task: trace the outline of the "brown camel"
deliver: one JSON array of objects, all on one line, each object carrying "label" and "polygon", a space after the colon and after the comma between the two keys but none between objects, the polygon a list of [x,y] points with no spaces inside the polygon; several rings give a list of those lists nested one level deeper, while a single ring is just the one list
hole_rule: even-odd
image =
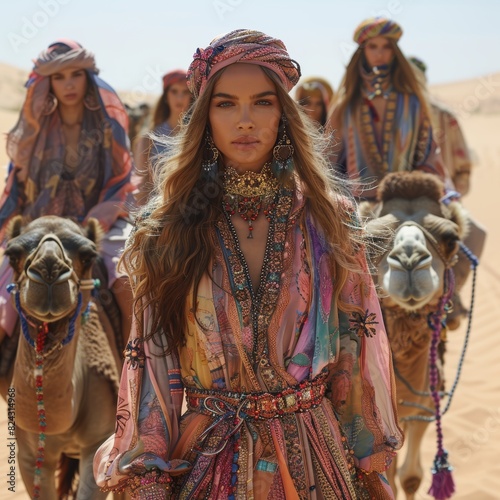
[{"label": "brown camel", "polygon": [[127,104],[125,106],[128,115],[129,121],[128,134],[132,152],[134,149],[136,140],[148,130],[148,124],[151,118],[150,116],[151,108],[149,104],[145,103],[133,107]]},{"label": "brown camel", "polygon": [[[381,304],[392,350],[396,375],[398,403],[398,414],[404,431],[408,450],[404,462],[398,472],[400,483],[408,499],[413,499],[420,485],[423,475],[420,459],[420,443],[429,422],[413,418],[417,416],[433,417],[433,413],[423,408],[434,408],[429,392],[429,354],[432,331],[428,324],[428,314],[436,311],[444,290],[444,272],[456,263],[459,241],[466,235],[468,223],[464,210],[456,201],[446,205],[440,201],[444,193],[443,185],[436,176],[418,172],[402,172],[387,175],[378,191],[378,203],[374,208],[365,203],[361,207],[361,214],[368,217],[367,232],[373,243],[370,247],[374,278],[379,288]],[[389,470],[389,479],[395,492],[396,459]],[[441,334],[440,355],[444,354],[445,329]],[[442,376],[439,383],[443,387]]]},{"label": "brown camel", "polygon": [[[67,463],[73,459],[79,459],[77,499],[99,499],[108,496],[98,489],[93,477],[92,462],[96,449],[114,431],[119,361],[116,348],[111,347],[100,321],[97,307],[90,295],[93,286],[92,269],[96,256],[100,229],[96,220],[90,218],[84,230],[70,220],[46,215],[23,227],[21,217],[14,218],[9,227],[6,253],[14,270],[14,299],[22,313],[23,331],[19,339],[10,392],[15,398],[15,421],[19,463],[23,480],[32,498],[60,499],[61,489],[56,492],[56,472],[60,461]],[[41,381],[43,386],[42,405],[39,400],[40,390],[36,387]],[[40,477],[38,494],[34,482],[36,477]],[[43,443],[44,451],[39,452],[39,442]],[[43,461],[36,471],[36,460]],[[45,440],[40,433],[40,428],[44,429]]]}]

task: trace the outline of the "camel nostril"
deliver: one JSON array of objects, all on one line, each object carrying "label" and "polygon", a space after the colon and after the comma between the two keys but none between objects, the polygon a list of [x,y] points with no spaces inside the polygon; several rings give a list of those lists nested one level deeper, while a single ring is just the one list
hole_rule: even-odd
[{"label": "camel nostril", "polygon": [[432,255],[426,251],[415,250],[411,253],[406,251],[406,249],[396,248],[389,253],[387,261],[390,266],[398,269],[402,269],[409,271],[422,268],[430,265],[432,261]]},{"label": "camel nostril", "polygon": [[44,283],[44,279],[43,278],[38,272],[31,268],[26,269],[26,273],[29,279],[32,281],[39,283]]},{"label": "camel nostril", "polygon": [[67,279],[71,273],[71,270],[66,263],[60,260],[47,256],[33,263],[27,270],[28,277],[34,281],[39,282],[43,282],[48,284],[52,284],[59,281],[63,278]]}]

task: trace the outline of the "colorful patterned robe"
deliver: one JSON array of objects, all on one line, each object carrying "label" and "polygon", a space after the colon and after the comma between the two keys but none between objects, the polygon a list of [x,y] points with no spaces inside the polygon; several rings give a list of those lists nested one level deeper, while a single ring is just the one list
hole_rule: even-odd
[{"label": "colorful patterned robe", "polygon": [[[354,189],[354,193],[358,198],[371,199],[375,198],[377,186],[388,172],[419,170],[439,175],[444,181],[446,177],[444,167],[435,142],[430,121],[423,113],[422,107],[416,95],[399,92],[392,90],[387,98],[383,117],[378,117],[368,99],[362,99],[360,103],[348,109],[343,117],[335,117],[335,122],[342,130],[334,132],[340,142],[336,149],[335,163],[340,171],[346,174],[348,178],[360,183]],[[382,129],[379,138],[376,134],[375,120],[382,120]]]},{"label": "colorful patterned robe", "polygon": [[[153,467],[168,471],[174,478],[174,487],[165,498],[251,499],[299,499],[394,498],[383,474],[402,442],[402,434],[397,423],[394,382],[390,352],[376,293],[366,266],[363,249],[358,252],[361,274],[351,273],[340,295],[347,303],[358,306],[360,312],[349,314],[340,311],[333,295],[334,284],[328,263],[327,246],[301,195],[280,198],[275,219],[271,224],[263,280],[258,290],[253,293],[229,221],[222,217],[214,230],[219,243],[211,271],[200,282],[196,317],[188,306],[188,327],[185,345],[180,352],[164,356],[165,336],[160,342],[144,341],[140,332],[132,332],[130,347],[142,347],[124,366],[119,396],[116,431],[99,449],[94,460],[94,473],[100,488],[119,489],[130,480],[129,476]],[[267,420],[244,420],[236,430],[234,414],[218,419],[193,411],[182,413],[183,389],[248,392],[279,392],[321,375],[327,375],[327,391],[319,406],[301,413],[294,413]],[[151,331],[150,317],[145,314],[145,331]],[[214,455],[202,454],[211,450],[220,450]]]}]

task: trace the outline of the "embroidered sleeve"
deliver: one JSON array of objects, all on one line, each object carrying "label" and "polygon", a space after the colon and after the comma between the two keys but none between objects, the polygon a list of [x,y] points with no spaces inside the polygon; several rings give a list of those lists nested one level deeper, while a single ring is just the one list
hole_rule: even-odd
[{"label": "embroidered sleeve", "polygon": [[367,271],[365,255],[362,250],[359,254],[361,273],[351,273],[342,295],[346,302],[357,308],[349,313],[340,313],[340,346],[339,361],[335,367],[332,378],[332,401],[337,410],[350,447],[354,454],[356,465],[367,472],[377,472],[381,473],[387,469],[398,448],[402,445],[402,433],[397,421],[395,385],[389,345],[377,295],[371,278]]},{"label": "embroidered sleeve", "polygon": [[163,354],[165,346],[159,346],[132,334],[124,353],[125,359],[119,390],[115,432],[98,450],[94,459],[94,474],[98,485],[102,490],[118,492],[128,491],[134,498],[153,498],[152,494],[162,494],[161,498],[170,498],[172,477],[189,470],[190,464],[184,461],[171,459],[171,452],[178,439],[183,390],[178,363],[175,356]]}]

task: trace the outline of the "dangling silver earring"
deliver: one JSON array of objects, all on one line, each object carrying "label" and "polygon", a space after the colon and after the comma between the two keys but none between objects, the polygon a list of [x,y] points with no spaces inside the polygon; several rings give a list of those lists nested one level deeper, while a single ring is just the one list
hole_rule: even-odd
[{"label": "dangling silver earring", "polygon": [[42,110],[42,114],[45,115],[49,115],[53,113],[57,107],[58,105],[58,101],[56,97],[53,93],[49,92],[46,97],[45,99],[44,106]]},{"label": "dangling silver earring", "polygon": [[202,166],[202,175],[205,179],[210,180],[215,180],[217,176],[218,170],[218,163],[219,151],[216,147],[211,136],[209,131],[207,129],[205,137],[205,145],[203,153]]},{"label": "dangling silver earring", "polygon": [[87,92],[83,100],[84,106],[89,110],[94,111],[99,110],[101,106],[100,105],[99,101],[95,93],[96,92],[92,90],[92,91]]},{"label": "dangling silver earring", "polygon": [[273,150],[273,170],[275,170],[275,174],[280,174],[284,172],[291,172],[293,169],[293,160],[294,148],[287,134],[286,128],[287,118],[283,113],[278,133],[279,139]]}]

